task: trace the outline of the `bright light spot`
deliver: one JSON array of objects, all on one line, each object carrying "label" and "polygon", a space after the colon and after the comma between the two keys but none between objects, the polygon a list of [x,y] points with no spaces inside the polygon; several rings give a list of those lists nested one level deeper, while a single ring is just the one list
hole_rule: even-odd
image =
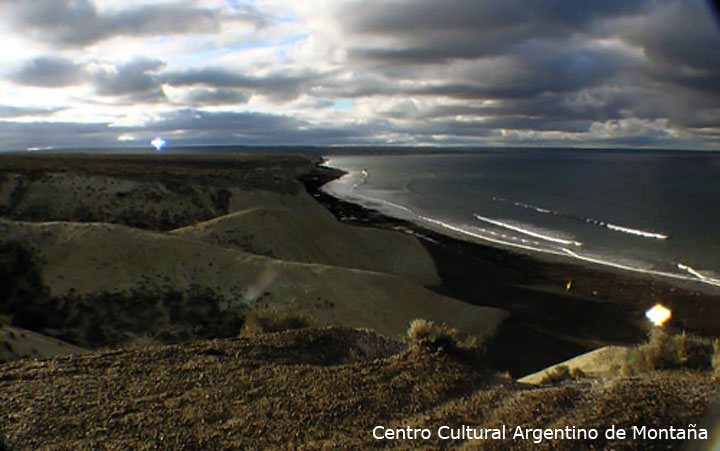
[{"label": "bright light spot", "polygon": [[645,316],[656,326],[660,326],[670,319],[672,315],[671,311],[667,308],[660,304],[656,304],[655,306],[650,309],[646,311]]},{"label": "bright light spot", "polygon": [[156,137],[150,142],[152,146],[156,148],[157,151],[161,151],[166,144],[166,141],[160,137]]}]

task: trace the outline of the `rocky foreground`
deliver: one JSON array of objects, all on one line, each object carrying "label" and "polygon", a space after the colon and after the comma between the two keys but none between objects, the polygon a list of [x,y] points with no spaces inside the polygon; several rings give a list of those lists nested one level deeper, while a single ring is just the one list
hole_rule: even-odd
[{"label": "rocky foreground", "polygon": [[[708,372],[677,371],[659,372],[631,378],[601,378],[539,386],[522,385],[485,367],[482,362],[447,350],[418,345],[406,347],[368,331],[327,327],[266,334],[254,338],[203,341],[181,346],[168,346],[96,352],[41,361],[24,360],[6,364],[0,368],[0,428],[18,449],[182,449],[363,449],[371,447],[409,448],[435,448],[446,446],[491,449],[677,449],[683,442],[676,440],[606,439],[603,432],[612,426],[631,432],[633,425],[653,429],[700,427],[701,418],[720,390]],[[518,425],[524,429],[576,427],[601,431],[596,440],[541,440],[538,444],[530,434],[512,439]],[[442,425],[457,429],[465,425],[475,428],[508,428],[506,439],[483,440],[439,439],[436,432]],[[373,437],[374,427],[430,429],[432,437],[426,440],[379,440]]]}]

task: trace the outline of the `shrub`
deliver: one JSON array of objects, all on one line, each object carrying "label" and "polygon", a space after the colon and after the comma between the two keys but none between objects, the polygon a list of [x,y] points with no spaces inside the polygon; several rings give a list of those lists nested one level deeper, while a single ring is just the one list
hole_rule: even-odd
[{"label": "shrub", "polygon": [[479,342],[476,336],[469,336],[462,339],[458,330],[450,327],[444,323],[438,324],[432,321],[424,319],[416,319],[411,322],[407,332],[407,339],[412,344],[438,349],[457,350],[479,350]]},{"label": "shrub", "polygon": [[143,333],[132,338],[125,343],[124,347],[129,348],[145,348],[153,346],[161,345],[162,341],[147,333]]},{"label": "shrub", "polygon": [[284,305],[280,306],[272,306],[254,307],[249,310],[245,316],[244,323],[240,332],[240,336],[252,336],[263,333],[275,332],[293,329],[300,329],[314,326],[316,322],[311,316],[298,310],[294,305]]},{"label": "shrub", "polygon": [[689,335],[685,333],[677,335],[670,335],[661,329],[655,327],[651,332],[647,342],[635,347],[630,354],[628,360],[622,370],[622,374],[637,374],[655,370],[679,368],[707,369],[711,367],[713,358],[713,345],[710,339]]},{"label": "shrub", "polygon": [[713,354],[711,363],[713,368],[714,374],[715,379],[720,379],[720,338],[714,340],[713,347]]},{"label": "shrub", "polygon": [[543,376],[540,381],[541,384],[554,384],[569,379],[576,380],[585,377],[585,373],[581,369],[574,367],[570,368],[566,365],[559,365],[554,367]]}]

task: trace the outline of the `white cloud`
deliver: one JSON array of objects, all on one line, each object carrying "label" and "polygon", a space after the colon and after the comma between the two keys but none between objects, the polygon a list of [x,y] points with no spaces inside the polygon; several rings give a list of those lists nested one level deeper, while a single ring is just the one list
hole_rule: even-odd
[{"label": "white cloud", "polygon": [[[523,8],[510,8],[512,3],[415,0],[409,9],[406,1],[352,0],[205,0],[127,0],[41,0],[14,2],[0,0],[0,109],[3,121],[50,121],[68,124],[109,124],[107,137],[98,127],[82,139],[112,142],[145,136],[142,127],[175,124],[181,128],[167,131],[189,139],[238,140],[238,134],[219,122],[221,118],[290,127],[285,134],[243,135],[246,139],[307,139],[309,143],[366,142],[515,144],[520,143],[677,145],[678,139],[692,147],[713,147],[720,143],[720,86],[720,60],[709,51],[720,42],[703,13],[701,0],[662,0],[662,8],[652,9],[650,0],[607,0],[580,10],[572,3],[529,0]],[[4,138],[0,132],[0,149],[34,137],[15,136]],[[35,133],[32,127],[5,127],[13,133]],[[190,120],[187,111],[214,113]]]}]

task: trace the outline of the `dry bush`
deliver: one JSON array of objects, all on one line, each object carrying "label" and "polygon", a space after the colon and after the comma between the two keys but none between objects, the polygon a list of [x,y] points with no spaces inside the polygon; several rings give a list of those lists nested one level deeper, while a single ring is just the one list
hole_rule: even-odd
[{"label": "dry bush", "polygon": [[258,334],[311,327],[315,326],[316,322],[314,318],[307,314],[298,310],[294,305],[284,305],[280,306],[260,306],[249,309],[245,316],[244,322],[239,335],[242,336],[253,336]]},{"label": "dry bush", "polygon": [[148,333],[143,334],[139,335],[132,338],[125,343],[123,347],[130,348],[144,348],[154,346],[158,346],[164,343]]},{"label": "dry bush", "polygon": [[443,323],[438,324],[426,319],[416,319],[411,322],[406,334],[408,343],[439,349],[470,351],[479,350],[479,340],[474,336],[469,336],[462,339],[458,330]]},{"label": "dry bush", "polygon": [[720,338],[714,339],[713,348],[713,354],[711,363],[714,373],[715,379],[720,379]]},{"label": "dry bush", "polygon": [[708,369],[712,366],[713,352],[713,345],[710,339],[685,334],[671,335],[659,328],[654,328],[651,332],[647,342],[635,347],[630,354],[628,360],[620,372],[625,375],[638,374],[656,370],[680,368]]},{"label": "dry bush", "polygon": [[540,383],[543,384],[554,384],[566,380],[576,380],[585,377],[585,373],[581,369],[574,367],[570,368],[566,365],[558,365],[549,371],[541,378]]}]

